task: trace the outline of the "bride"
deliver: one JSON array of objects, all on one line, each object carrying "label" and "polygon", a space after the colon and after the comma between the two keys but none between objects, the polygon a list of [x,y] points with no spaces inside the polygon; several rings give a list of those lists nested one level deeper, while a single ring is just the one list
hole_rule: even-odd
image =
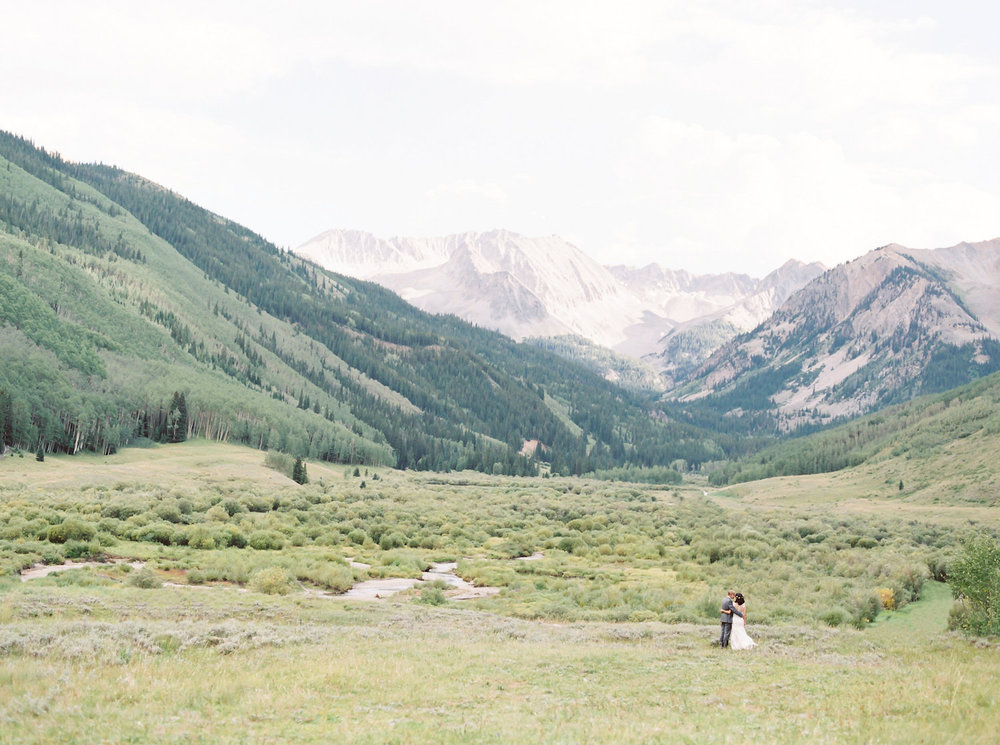
[{"label": "bride", "polygon": [[737,593],[734,599],[736,610],[740,612],[743,617],[733,614],[733,625],[730,643],[731,648],[737,650],[742,650],[751,649],[757,644],[747,634],[745,626],[746,610],[746,606],[745,599],[742,593]]}]

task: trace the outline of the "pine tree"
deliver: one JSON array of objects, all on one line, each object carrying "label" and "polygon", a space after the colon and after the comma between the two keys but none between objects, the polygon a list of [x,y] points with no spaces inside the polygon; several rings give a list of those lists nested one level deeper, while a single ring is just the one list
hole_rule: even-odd
[{"label": "pine tree", "polygon": [[45,458],[45,452],[44,445],[40,442],[36,454],[36,461],[43,462]]},{"label": "pine tree", "polygon": [[187,438],[188,418],[185,396],[180,392],[174,392],[168,411],[167,420],[167,442],[174,443],[184,442]]},{"label": "pine tree", "polygon": [[301,457],[297,457],[294,464],[292,472],[292,480],[299,484],[305,484],[308,480],[306,471],[306,467]]},{"label": "pine tree", "polygon": [[0,391],[0,451],[3,451],[3,446],[11,446],[14,444],[13,431],[13,416],[12,395],[4,391]]}]

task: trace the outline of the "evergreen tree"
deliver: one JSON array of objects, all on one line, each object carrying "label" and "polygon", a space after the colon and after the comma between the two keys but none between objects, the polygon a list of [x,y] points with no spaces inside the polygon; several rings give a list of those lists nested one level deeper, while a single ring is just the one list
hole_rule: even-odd
[{"label": "evergreen tree", "polygon": [[301,457],[297,457],[294,464],[292,472],[292,480],[299,484],[305,484],[308,480],[306,471],[306,467]]},{"label": "evergreen tree", "polygon": [[3,451],[4,446],[13,446],[13,419],[12,396],[8,393],[4,391],[0,391],[0,451]]},{"label": "evergreen tree", "polygon": [[39,444],[36,454],[36,461],[43,462],[45,458],[45,453],[44,444],[40,443]]},{"label": "evergreen tree", "polygon": [[167,442],[174,443],[184,442],[187,438],[188,420],[188,416],[185,397],[183,393],[179,392],[174,392],[168,411],[167,422]]}]

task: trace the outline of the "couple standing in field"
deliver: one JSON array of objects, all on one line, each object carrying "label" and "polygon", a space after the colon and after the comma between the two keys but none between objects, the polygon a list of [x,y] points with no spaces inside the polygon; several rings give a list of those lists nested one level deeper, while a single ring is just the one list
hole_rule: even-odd
[{"label": "couple standing in field", "polygon": [[730,647],[737,650],[752,649],[756,644],[748,635],[745,628],[746,608],[745,598],[742,594],[730,590],[722,603],[721,614],[721,629],[720,648]]}]

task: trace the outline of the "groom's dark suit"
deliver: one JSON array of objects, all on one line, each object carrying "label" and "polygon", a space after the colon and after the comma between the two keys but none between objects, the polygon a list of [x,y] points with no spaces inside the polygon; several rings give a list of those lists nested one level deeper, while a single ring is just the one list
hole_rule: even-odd
[{"label": "groom's dark suit", "polygon": [[733,618],[733,614],[743,617],[743,614],[736,610],[732,598],[727,596],[722,602],[721,615],[721,628],[720,647],[724,648],[728,647],[732,629]]}]

